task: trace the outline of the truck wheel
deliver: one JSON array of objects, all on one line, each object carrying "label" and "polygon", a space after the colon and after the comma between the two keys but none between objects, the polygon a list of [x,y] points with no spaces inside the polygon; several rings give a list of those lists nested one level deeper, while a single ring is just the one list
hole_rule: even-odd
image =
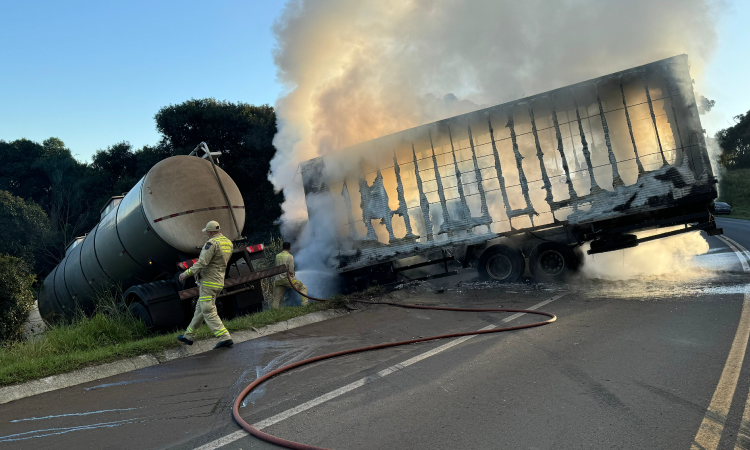
[{"label": "truck wheel", "polygon": [[519,250],[503,245],[495,245],[486,249],[480,257],[478,265],[479,274],[483,278],[501,282],[513,282],[518,281],[523,274],[525,269],[525,262],[523,256]]},{"label": "truck wheel", "polygon": [[561,282],[578,268],[578,259],[571,248],[563,244],[555,242],[543,242],[534,248],[530,255],[529,262],[529,268],[532,275],[535,280],[543,282]]},{"label": "truck wheel", "polygon": [[149,328],[153,327],[153,321],[147,307],[140,302],[136,302],[131,304],[128,308],[131,313],[136,317],[141,319]]}]

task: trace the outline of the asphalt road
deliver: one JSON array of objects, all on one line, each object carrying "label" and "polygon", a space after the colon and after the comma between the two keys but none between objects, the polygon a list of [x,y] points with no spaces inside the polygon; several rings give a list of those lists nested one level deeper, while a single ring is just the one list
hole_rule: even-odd
[{"label": "asphalt road", "polygon": [[[652,279],[611,282],[580,279],[566,285],[520,285],[490,286],[467,282],[438,294],[429,284],[407,288],[390,296],[397,301],[470,307],[537,308],[558,315],[557,323],[539,328],[472,338],[446,348],[447,340],[345,357],[309,366],[273,379],[247,400],[241,414],[250,423],[264,423],[266,432],[305,443],[335,449],[514,449],[633,448],[690,449],[696,441],[704,448],[750,448],[750,440],[737,435],[750,432],[750,358],[745,357],[750,321],[745,291],[750,279],[727,241],[709,237],[710,252],[698,259],[711,270],[697,272],[694,279]],[[231,418],[231,403],[240,390],[259,375],[293,361],[346,348],[444,333],[481,329],[489,325],[506,326],[539,320],[529,315],[506,322],[510,315],[418,311],[376,306],[346,316],[240,344],[229,350],[212,352],[102,380],[0,405],[0,449],[214,448],[233,449],[278,449],[243,433]],[[719,219],[727,237],[750,249],[750,222]],[[320,403],[304,410],[309,402]]]}]

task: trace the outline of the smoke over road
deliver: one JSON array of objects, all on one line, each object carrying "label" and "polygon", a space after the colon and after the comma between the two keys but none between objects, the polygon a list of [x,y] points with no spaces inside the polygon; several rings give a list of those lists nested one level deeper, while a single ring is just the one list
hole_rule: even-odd
[{"label": "smoke over road", "polygon": [[[715,17],[719,4],[710,0],[635,0],[631,1],[569,0],[554,4],[541,0],[522,2],[502,0],[461,1],[345,0],[316,1],[302,0],[288,2],[274,29],[278,45],[275,56],[279,79],[287,89],[275,105],[280,129],[273,142],[277,149],[269,177],[277,189],[284,189],[283,220],[290,222],[308,219],[298,168],[300,162],[344,147],[421,124],[474,110],[484,105],[496,104],[681,53],[689,53],[694,77],[700,78],[702,68],[711,57],[716,43]],[[321,242],[322,230],[306,230],[307,242]]]},{"label": "smoke over road", "polygon": [[[701,268],[694,257],[709,252],[709,245],[700,232],[692,232],[644,243],[636,247],[618,251],[592,255],[587,255],[581,272],[583,276],[590,278],[597,278],[613,280],[623,280],[648,276],[678,280],[686,280],[706,275],[707,271]],[[678,227],[646,231],[636,233],[641,238],[678,229]],[[583,248],[584,254],[590,247],[586,243]]]}]

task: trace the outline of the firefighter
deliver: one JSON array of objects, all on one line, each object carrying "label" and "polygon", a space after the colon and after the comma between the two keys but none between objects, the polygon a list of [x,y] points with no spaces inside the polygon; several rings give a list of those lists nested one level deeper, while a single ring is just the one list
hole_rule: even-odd
[{"label": "firefighter", "polygon": [[193,345],[194,334],[204,321],[219,340],[214,349],[233,346],[233,342],[229,333],[218,315],[216,305],[216,298],[223,289],[226,269],[234,248],[232,242],[221,234],[219,222],[210,221],[202,231],[207,233],[209,238],[203,247],[196,263],[178,276],[182,284],[187,277],[194,276],[199,287],[199,296],[193,318],[184,335],[179,335],[176,339],[188,345]]},{"label": "firefighter", "polygon": [[[289,242],[284,242],[282,247],[283,251],[276,256],[276,266],[285,265],[292,280],[295,288],[303,294],[301,297],[303,306],[308,304],[308,299],[305,295],[307,294],[307,288],[299,281],[295,279],[294,259],[290,252],[291,246]],[[274,283],[273,294],[273,308],[278,310],[281,301],[287,289],[292,287],[285,272],[276,276]]]}]

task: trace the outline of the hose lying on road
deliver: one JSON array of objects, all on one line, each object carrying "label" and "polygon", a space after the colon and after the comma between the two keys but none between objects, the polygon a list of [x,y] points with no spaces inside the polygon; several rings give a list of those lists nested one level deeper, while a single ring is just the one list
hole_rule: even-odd
[{"label": "hose lying on road", "polygon": [[[400,304],[387,302],[374,302],[358,300],[350,300],[353,302],[378,305],[385,305],[405,308],[465,312],[506,312],[535,314],[550,317],[545,321],[511,327],[440,335],[410,340],[356,348],[327,354],[314,357],[293,363],[270,372],[251,383],[239,394],[233,405],[233,416],[236,422],[249,433],[268,442],[291,449],[306,450],[328,450],[323,448],[300,443],[280,438],[263,432],[255,428],[244,420],[239,413],[239,408],[244,398],[248,395],[258,386],[266,381],[292,369],[320,361],[345,355],[434,340],[484,334],[496,333],[542,326],[554,322],[557,317],[553,314],[539,311],[516,309],[471,309]],[[287,271],[287,277],[293,289],[302,295],[294,285],[293,281]],[[309,295],[303,295],[311,300],[324,302],[328,300],[313,297]]]}]

